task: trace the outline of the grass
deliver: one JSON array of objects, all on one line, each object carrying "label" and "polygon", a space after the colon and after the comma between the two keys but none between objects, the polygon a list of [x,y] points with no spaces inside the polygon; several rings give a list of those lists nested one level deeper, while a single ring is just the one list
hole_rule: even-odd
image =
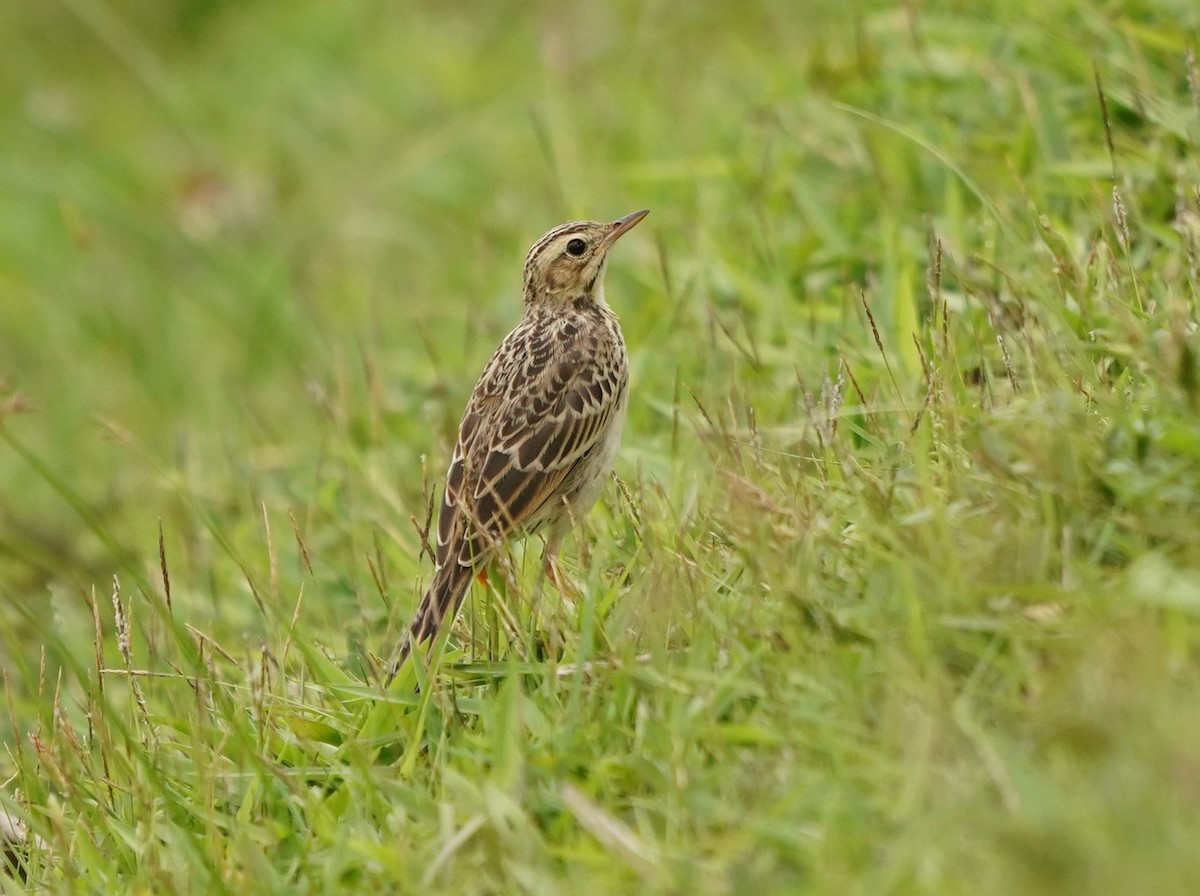
[{"label": "grass", "polygon": [[[0,876],[0,892],[125,893],[1188,893],[1200,870],[1200,375],[1196,329],[1200,255],[1200,17],[1192,2],[849,3],[433,5],[64,1],[0,9],[0,604],[0,810],[28,826],[20,879]],[[529,609],[537,545],[473,597],[429,677],[380,688],[380,672],[430,572],[419,535],[467,392],[494,344],[515,320],[522,253],[544,229],[574,216],[609,218],[646,205],[654,212],[618,249],[607,283],[631,348],[635,387],[615,484],[565,552],[576,595]]]}]

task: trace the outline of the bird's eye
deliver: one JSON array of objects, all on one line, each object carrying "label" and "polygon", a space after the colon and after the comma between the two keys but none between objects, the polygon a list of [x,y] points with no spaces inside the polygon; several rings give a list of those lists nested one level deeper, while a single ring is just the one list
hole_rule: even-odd
[{"label": "bird's eye", "polygon": [[579,238],[574,238],[567,243],[566,249],[567,253],[573,256],[578,257],[583,255],[587,247],[585,241]]}]

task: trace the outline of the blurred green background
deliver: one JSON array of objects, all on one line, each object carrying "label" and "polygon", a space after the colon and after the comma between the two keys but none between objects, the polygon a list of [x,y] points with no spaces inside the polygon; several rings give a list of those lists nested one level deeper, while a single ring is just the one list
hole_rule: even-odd
[{"label": "blurred green background", "polygon": [[[8,700],[0,740],[15,744],[48,719],[59,668],[68,698],[88,690],[95,599],[108,637],[113,576],[135,608],[138,661],[164,669],[174,647],[148,607],[161,592],[160,530],[177,618],[224,646],[229,680],[292,640],[328,647],[331,668],[294,656],[284,672],[325,685],[321,719],[352,743],[361,706],[336,689],[390,650],[429,572],[417,531],[447,459],[462,404],[487,356],[520,315],[519,274],[527,246],[558,222],[653,210],[612,259],[607,288],[629,344],[635,386],[614,488],[589,519],[595,535],[573,550],[616,652],[652,654],[649,664],[509,698],[477,686],[470,725],[448,710],[413,780],[366,763],[334,769],[364,795],[325,830],[292,822],[328,809],[313,793],[273,795],[205,841],[194,887],[271,864],[288,883],[336,874],[448,874],[462,892],[497,892],[535,878],[544,893],[607,874],[612,893],[668,878],[679,892],[1129,892],[1189,885],[1196,877],[1200,502],[1196,351],[1200,80],[1194,58],[1200,10],[1193,0],[967,2],[463,3],[18,0],[0,5],[0,654]],[[517,804],[528,855],[492,830],[500,847],[447,863],[440,856],[486,779]],[[662,857],[662,878],[610,859],[586,819],[626,823]],[[80,833],[110,846],[127,817],[74,805]],[[152,888],[165,880],[133,845],[111,877]],[[250,768],[272,749],[248,737],[211,748]],[[177,787],[167,762],[128,784],[160,794]],[[594,813],[563,807],[561,781],[593,788]],[[186,850],[167,837],[147,848],[168,870]],[[476,870],[504,866],[495,854],[521,865],[490,890]],[[209,780],[179,800],[203,805]],[[76,841],[60,855],[90,866]]]},{"label": "blurred green background", "polygon": [[[664,416],[681,383],[720,403],[736,354],[704,347],[712,302],[748,315],[782,364],[775,378],[791,386],[793,360],[823,374],[850,289],[887,241],[905,241],[916,265],[924,247],[925,220],[882,217],[873,202],[902,139],[872,146],[869,127],[828,105],[832,97],[898,112],[919,103],[929,74],[887,61],[873,43],[913,40],[914,9],[828,4],[618,4],[565,8],[554,4],[94,3],[6,4],[0,102],[0,373],[33,410],[6,423],[13,436],[45,469],[40,473],[7,447],[0,463],[0,588],[36,621],[83,610],[79,594],[115,573],[113,553],[153,569],[160,520],[178,562],[195,561],[185,584],[219,602],[223,581],[203,519],[258,526],[264,499],[339,511],[326,525],[362,541],[383,518],[408,554],[417,547],[402,517],[423,507],[417,460],[427,454],[439,474],[461,401],[491,347],[519,315],[518,278],[524,251],[542,231],[571,217],[609,218],[649,205],[654,217],[612,270],[614,302],[623,315],[639,384],[626,471],[641,460],[666,476]],[[996,136],[995,108],[960,104],[929,138],[959,142],[964,157]],[[942,78],[976,92],[995,65],[983,46],[930,47]],[[926,183],[897,178],[889,203],[931,209],[958,189],[936,158],[920,160]],[[801,358],[783,336],[796,320],[807,334]],[[998,25],[991,36],[1007,55],[1027,56]],[[345,491],[349,504],[313,501],[320,488]],[[86,510],[75,509],[45,476],[52,473]],[[1017,87],[997,84],[996,101],[1017,102]],[[216,615],[237,614],[240,601],[225,601]],[[360,477],[393,494],[381,500]]]},{"label": "blurred green background", "polygon": [[[339,444],[369,449],[406,505],[413,502],[412,464],[427,452],[440,468],[459,402],[490,347],[518,315],[517,279],[524,250],[547,227],[571,217],[610,217],[647,205],[655,214],[612,274],[639,376],[631,455],[662,436],[650,405],[674,400],[680,382],[718,402],[736,351],[727,343],[710,352],[699,344],[714,309],[731,312],[789,383],[794,362],[810,378],[826,373],[856,287],[870,276],[886,300],[875,309],[908,364],[930,228],[954,248],[998,243],[1029,205],[1070,218],[1073,200],[1102,201],[1110,165],[1100,135],[1092,68],[1102,62],[1133,105],[1155,103],[1153,89],[1174,78],[1158,62],[1179,57],[1198,13],[1190,3],[1149,3],[1109,9],[1073,4],[737,3],[508,4],[127,2],[6,3],[0,65],[0,373],[34,410],[8,423],[14,436],[72,489],[131,558],[153,553],[159,518],[187,527],[173,494],[257,506],[265,489],[295,490]],[[0,461],[0,589],[36,603],[53,583],[78,588],[111,571],[111,550],[9,449]],[[1146,111],[1134,108],[1126,160],[1158,193],[1143,197],[1152,215],[1168,214],[1175,199],[1159,176],[1176,163],[1139,143]],[[636,308],[620,299],[636,278]],[[1047,179],[1017,182],[1034,167]]]}]

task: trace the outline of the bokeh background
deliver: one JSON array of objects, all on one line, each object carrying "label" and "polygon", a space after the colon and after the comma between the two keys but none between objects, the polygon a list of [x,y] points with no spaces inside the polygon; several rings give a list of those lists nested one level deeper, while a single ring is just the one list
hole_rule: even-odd
[{"label": "bokeh background", "polygon": [[[601,2],[420,3],[374,0],[12,0],[0,5],[0,666],[8,708],[0,716],[0,782],[14,773],[67,871],[106,893],[120,881],[149,892],[258,885],[377,888],[432,882],[450,892],[1021,892],[1188,892],[1197,871],[1200,464],[1195,361],[1200,8],[1193,0]],[[189,625],[230,688],[228,721],[257,716],[265,692],[297,719],[320,706],[323,743],[354,742],[366,698],[341,679],[373,681],[429,573],[418,536],[470,386],[496,343],[518,318],[521,260],[539,234],[568,218],[613,218],[645,206],[653,212],[614,254],[607,287],[630,346],[635,388],[618,473],[572,556],[597,613],[599,653],[625,657],[625,671],[496,695],[471,680],[464,718],[445,706],[419,762],[333,765],[336,786],[277,790],[270,737],[182,738],[184,762],[129,763],[125,811],[42,776],[55,725],[89,731],[104,701],[93,692],[94,606],[115,664],[110,596],[116,586],[134,616],[134,662],[161,673],[188,667]],[[161,737],[198,730],[187,688],[149,693]],[[181,805],[219,805],[217,822],[178,810],[162,833],[138,808],[179,792]],[[260,803],[240,776],[187,779],[195,755],[253,770]],[[140,709],[124,706],[114,754],[141,756]],[[460,839],[463,822],[500,793],[513,801]],[[162,539],[176,628],[162,622]]]},{"label": "bokeh background", "polygon": [[[255,625],[240,598],[227,600],[222,550],[202,523],[261,526],[262,505],[337,509],[321,528],[329,539],[371,540],[382,524],[412,553],[412,532],[387,520],[422,511],[419,457],[441,470],[460,404],[484,358],[519,314],[519,272],[525,249],[547,228],[572,217],[610,218],[649,205],[654,214],[610,274],[639,377],[626,472],[643,462],[667,477],[665,416],[683,386],[720,405],[739,351],[715,333],[717,316],[774,357],[763,378],[794,388],[794,360],[809,385],[829,370],[844,313],[869,268],[887,290],[918,284],[932,213],[958,215],[977,203],[942,161],[905,139],[830,104],[846,101],[900,124],[933,96],[948,109],[923,136],[967,164],[983,150],[991,173],[1002,153],[1017,166],[1030,144],[1066,152],[1069,109],[1048,108],[1015,145],[1005,122],[1023,102],[1036,103],[1036,86],[1001,77],[1014,58],[1032,67],[1045,38],[1067,39],[1068,21],[1012,38],[1001,23],[962,33],[952,11],[923,19],[915,7],[829,4],[603,4],[567,10],[552,4],[68,3],[7,5],[0,138],[0,363],[7,384],[31,410],[6,424],[29,458],[6,447],[0,469],[0,585],[31,621],[87,612],[78,595],[113,575],[115,551],[131,563],[156,565],[159,521],[191,573],[178,580],[213,602],[214,624]],[[877,310],[884,325],[912,326],[914,302],[885,302]],[[1078,67],[1080,107],[1091,107],[1086,55],[1055,61]],[[336,603],[356,589],[348,580],[323,598]]]},{"label": "bokeh background", "polygon": [[[74,590],[109,572],[112,548],[153,555],[159,518],[192,528],[176,495],[252,506],[330,472],[339,443],[363,449],[403,502],[413,503],[413,459],[429,453],[440,467],[460,398],[492,345],[518,315],[517,279],[524,250],[546,228],[570,217],[612,217],[646,205],[655,212],[612,273],[618,306],[632,279],[637,307],[622,306],[639,376],[630,458],[663,436],[653,408],[675,400],[680,383],[720,403],[737,340],[709,340],[716,317],[800,368],[807,384],[829,370],[857,287],[872,278],[880,323],[910,366],[930,230],[959,245],[991,244],[1034,203],[1041,214],[1067,214],[1072,200],[1103,201],[1111,165],[1099,134],[1093,68],[1104,61],[1130,128],[1129,161],[1151,190],[1139,198],[1153,215],[1168,216],[1176,197],[1137,135],[1148,115],[1182,128],[1184,112],[1162,113],[1153,88],[1184,76],[1156,64],[1184,52],[1191,5],[1156,3],[1110,11],[1064,2],[1045,11],[1014,4],[759,3],[737,4],[613,3],[568,10],[552,4],[84,2],[6,4],[0,92],[0,363],[6,383],[33,409],[8,427],[46,470],[39,474],[7,448],[0,466],[0,558],[8,597],[38,604],[55,585]],[[1054,181],[1014,185],[1033,164],[1048,166]],[[44,474],[52,472],[88,509],[89,523]],[[791,385],[789,362],[758,374]],[[393,512],[383,505],[356,508],[367,515]]]}]

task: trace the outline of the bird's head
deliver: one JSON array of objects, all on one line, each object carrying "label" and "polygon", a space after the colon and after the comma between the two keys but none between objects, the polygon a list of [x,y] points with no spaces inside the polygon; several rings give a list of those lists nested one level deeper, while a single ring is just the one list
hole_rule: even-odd
[{"label": "bird's head", "polygon": [[603,301],[603,275],[609,251],[618,239],[648,215],[648,210],[640,210],[608,223],[590,221],[570,222],[553,229],[540,238],[529,251],[524,268],[524,297],[527,305],[565,304],[583,298]]}]

